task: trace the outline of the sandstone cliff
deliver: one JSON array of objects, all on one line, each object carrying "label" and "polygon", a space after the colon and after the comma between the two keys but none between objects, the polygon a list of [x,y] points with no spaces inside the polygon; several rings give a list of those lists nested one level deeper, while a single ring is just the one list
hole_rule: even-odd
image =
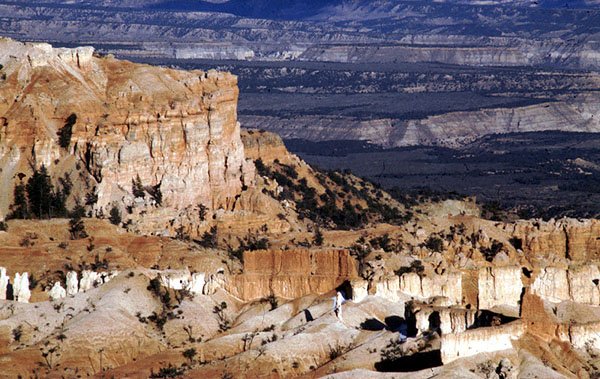
[{"label": "sandstone cliff", "polygon": [[[0,82],[0,164],[3,168],[0,179],[3,188],[10,189],[21,173],[29,175],[32,167],[46,166],[54,178],[67,172],[78,188],[97,194],[96,211],[105,211],[114,203],[133,205],[132,180],[138,176],[144,186],[161,190],[163,206],[176,209],[202,204],[210,209],[230,208],[243,186],[252,180],[250,163],[246,163],[236,114],[238,91],[236,77],[227,73],[194,71],[187,72],[136,64],[107,57],[96,57],[92,48],[56,49],[47,44],[25,44],[1,38],[0,45],[3,78]],[[5,190],[0,201],[0,213],[5,214],[12,201],[10,190]],[[72,133],[61,148],[57,132],[69,127]]]},{"label": "sandstone cliff", "polygon": [[287,251],[248,251],[244,253],[244,270],[243,274],[230,277],[229,283],[225,286],[231,294],[243,300],[251,300],[274,296],[289,299],[297,298],[311,294],[324,294],[338,287],[346,280],[353,279],[358,277],[356,261],[349,254],[347,250],[329,249],[317,250],[299,249]]}]

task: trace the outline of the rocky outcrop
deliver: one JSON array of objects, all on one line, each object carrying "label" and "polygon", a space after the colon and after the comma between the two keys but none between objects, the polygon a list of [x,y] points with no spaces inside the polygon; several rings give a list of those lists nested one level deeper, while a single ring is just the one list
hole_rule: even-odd
[{"label": "rocky outcrop", "polygon": [[0,267],[0,300],[5,300],[7,297],[7,289],[9,282],[9,278],[6,274],[6,268],[2,267]]},{"label": "rocky outcrop", "polygon": [[79,285],[77,272],[73,271],[71,271],[67,273],[66,278],[66,294],[69,296],[73,296],[78,293],[79,289]]},{"label": "rocky outcrop", "polygon": [[28,303],[31,297],[31,292],[29,286],[30,285],[28,273],[26,272],[22,274],[16,273],[14,278],[13,287],[13,292],[14,300],[20,302],[24,303]]},{"label": "rocky outcrop", "polygon": [[459,358],[463,358],[486,352],[492,352],[505,350],[513,348],[513,341],[522,336],[525,331],[525,327],[523,323],[519,321],[497,327],[489,327],[470,330],[456,334],[442,334],[441,349],[442,360],[445,365]]},{"label": "rocky outcrop", "polygon": [[266,132],[262,130],[247,130],[241,132],[241,137],[246,157],[253,160],[261,159],[264,162],[271,162],[277,159],[280,160],[286,156],[290,155],[280,136],[274,133]]},{"label": "rocky outcrop", "polygon": [[272,295],[288,299],[301,297],[310,294],[322,294],[334,289],[346,280],[358,278],[356,261],[349,254],[347,250],[324,249],[320,250],[304,249],[297,250],[277,251],[248,251],[244,253],[244,265],[243,274],[230,277],[226,284],[226,289],[233,295],[244,300],[258,299]]},{"label": "rocky outcrop", "polygon": [[400,278],[400,291],[405,294],[420,299],[426,299],[437,296],[446,297],[452,304],[460,304],[463,298],[462,291],[462,275],[456,272],[439,275],[435,275],[421,276],[415,273],[411,273],[403,274]]},{"label": "rocky outcrop", "polygon": [[431,329],[433,323],[439,321],[439,327],[442,335],[453,333],[462,333],[475,324],[477,311],[474,309],[469,309],[449,307],[437,307],[420,304],[411,306],[411,311],[414,315],[416,320],[416,328],[421,333]]},{"label": "rocky outcrop", "polygon": [[567,341],[573,345],[576,349],[592,349],[600,352],[600,321],[582,324],[574,324],[564,327],[560,336],[563,341]]},{"label": "rocky outcrop", "polygon": [[560,267],[548,267],[542,268],[531,285],[531,291],[545,300],[555,303],[559,303],[563,301],[569,301],[596,306],[600,305],[600,271],[597,264],[589,264],[591,265],[573,266],[568,268]]},{"label": "rocky outcrop", "polygon": [[521,267],[507,266],[509,267],[486,267],[479,270],[478,281],[478,295],[479,309],[490,309],[500,306],[506,306],[518,309],[523,289],[523,284],[521,278]]},{"label": "rocky outcrop", "polygon": [[600,221],[593,219],[582,220],[565,218],[557,220],[544,221],[540,220],[526,221],[518,221],[514,223],[504,225],[503,229],[514,238],[518,240],[521,248],[525,253],[537,256],[552,258],[560,257],[583,262],[600,258]]},{"label": "rocky outcrop", "polygon": [[79,284],[79,292],[85,292],[91,289],[108,282],[113,278],[118,275],[118,271],[106,272],[97,272],[89,270],[84,270],[81,274],[81,278]]},{"label": "rocky outcrop", "polygon": [[60,282],[55,282],[54,285],[48,293],[49,298],[54,301],[59,299],[64,298],[67,296],[67,291],[62,287]]},{"label": "rocky outcrop", "polygon": [[[144,186],[162,194],[162,205],[171,209],[181,209],[202,204],[210,209],[231,208],[243,185],[252,182],[252,176],[245,173],[252,167],[246,163],[236,114],[238,91],[236,77],[227,73],[194,71],[187,72],[130,63],[109,57],[99,58],[93,55],[93,48],[53,49],[49,44],[24,44],[2,38],[0,46],[3,53],[0,59],[6,79],[0,88],[0,119],[3,126],[0,136],[0,164],[3,168],[0,182],[4,188],[12,188],[14,178],[21,172],[28,174],[30,161],[37,166],[45,165],[54,177],[68,172],[80,191],[76,196],[92,190],[97,195],[96,210],[106,212],[114,204],[136,205],[132,190],[132,180],[138,176]],[[72,133],[61,148],[57,133],[67,127]],[[0,205],[0,211],[5,214],[12,200],[5,195]]]},{"label": "rocky outcrop", "polygon": [[195,273],[191,274],[189,270],[185,269],[186,270],[166,270],[158,272],[158,277],[162,286],[175,290],[184,290],[188,291],[192,294],[199,294],[212,295],[219,289],[224,287],[226,281],[223,269],[219,269],[214,273],[208,275],[205,273]]}]

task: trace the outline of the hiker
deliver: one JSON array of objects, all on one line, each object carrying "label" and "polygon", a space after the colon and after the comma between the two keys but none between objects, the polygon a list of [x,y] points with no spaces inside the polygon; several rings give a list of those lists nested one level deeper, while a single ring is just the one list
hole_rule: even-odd
[{"label": "hiker", "polygon": [[345,300],[341,292],[339,291],[338,290],[334,299],[333,309],[336,316],[340,321],[343,321],[342,316],[342,304]]}]

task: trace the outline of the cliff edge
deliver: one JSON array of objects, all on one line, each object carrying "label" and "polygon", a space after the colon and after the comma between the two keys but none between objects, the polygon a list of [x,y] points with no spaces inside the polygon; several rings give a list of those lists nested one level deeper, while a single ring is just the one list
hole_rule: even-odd
[{"label": "cliff edge", "polygon": [[[188,72],[133,63],[96,55],[91,47],[68,49],[41,43],[22,43],[7,39],[0,39],[0,164],[0,185],[7,189],[31,175],[32,171],[44,165],[54,180],[67,174],[74,185],[73,200],[82,202],[86,193],[97,198],[93,206],[94,212],[107,212],[113,205],[132,206],[137,201],[132,193],[132,181],[139,176],[142,185],[151,192],[160,192],[162,205],[174,209],[180,209],[201,204],[211,210],[232,208],[235,197],[253,178],[252,163],[246,162],[237,119],[238,79],[230,73],[194,71]],[[12,191],[6,190],[0,198],[0,214],[6,215],[12,202]]]}]

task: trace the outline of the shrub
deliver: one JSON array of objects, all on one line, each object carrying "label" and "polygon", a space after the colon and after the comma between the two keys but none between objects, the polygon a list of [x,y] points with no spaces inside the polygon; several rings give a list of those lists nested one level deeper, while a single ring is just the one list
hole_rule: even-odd
[{"label": "shrub", "polygon": [[424,271],[424,267],[421,261],[419,260],[415,260],[408,266],[402,267],[395,271],[395,275],[401,276],[406,273],[416,273],[420,276]]},{"label": "shrub", "polygon": [[218,231],[216,226],[213,226],[209,231],[205,232],[201,238],[198,242],[202,247],[209,248],[217,248],[218,244],[217,235],[218,235]]},{"label": "shrub", "polygon": [[13,329],[12,331],[12,335],[15,342],[19,342],[22,336],[22,327],[20,324],[19,326]]},{"label": "shrub", "polygon": [[137,198],[144,198],[145,196],[145,191],[138,173],[135,179],[132,179],[132,192],[134,197]]},{"label": "shrub", "polygon": [[270,309],[271,311],[277,309],[278,305],[278,301],[274,294],[271,294],[263,299],[260,301],[267,302],[270,304]]},{"label": "shrub", "polygon": [[87,193],[85,197],[85,204],[88,205],[92,206],[97,203],[98,199],[98,196],[94,191]]},{"label": "shrub", "polygon": [[330,360],[334,360],[342,355],[349,350],[349,347],[344,346],[337,344],[339,345],[333,346],[329,346],[329,356]]},{"label": "shrub", "polygon": [[192,364],[195,356],[196,356],[197,352],[195,348],[189,348],[182,353],[184,357],[190,361],[190,364]]},{"label": "shrub", "polygon": [[122,218],[120,210],[115,206],[114,206],[110,209],[109,216],[109,221],[114,225],[118,225],[122,222]]},{"label": "shrub", "polygon": [[220,304],[215,306],[213,309],[213,313],[217,316],[219,325],[219,328],[221,332],[228,330],[230,327],[230,322],[227,318],[225,314],[224,310],[227,309],[227,303],[225,302],[221,302]]},{"label": "shrub", "polygon": [[320,228],[317,228],[314,235],[313,242],[316,246],[322,246],[324,241],[324,238]]},{"label": "shrub", "polygon": [[487,262],[492,262],[495,256],[502,250],[504,246],[500,241],[494,240],[491,246],[487,248],[482,248],[481,251]]},{"label": "shrub", "polygon": [[[89,237],[85,229],[85,225],[82,219],[81,210],[84,209],[80,206],[76,206],[76,209],[73,212],[73,216],[69,222],[69,229],[70,235],[72,240],[76,240],[85,238]],[[80,207],[79,210],[77,207]]]},{"label": "shrub", "polygon": [[199,218],[201,222],[206,220],[207,213],[208,209],[204,204],[199,204],[198,206]]},{"label": "shrub", "polygon": [[180,368],[178,368],[169,363],[167,367],[161,367],[157,373],[155,373],[152,369],[151,371],[150,378],[176,378],[184,374],[184,370]]},{"label": "shrub", "polygon": [[159,183],[156,185],[151,187],[150,192],[150,194],[155,201],[158,205],[162,205],[162,193],[160,189],[161,183]]},{"label": "shrub", "polygon": [[425,242],[424,246],[433,252],[439,253],[442,252],[443,248],[443,240],[437,236],[433,235],[431,235]]}]

